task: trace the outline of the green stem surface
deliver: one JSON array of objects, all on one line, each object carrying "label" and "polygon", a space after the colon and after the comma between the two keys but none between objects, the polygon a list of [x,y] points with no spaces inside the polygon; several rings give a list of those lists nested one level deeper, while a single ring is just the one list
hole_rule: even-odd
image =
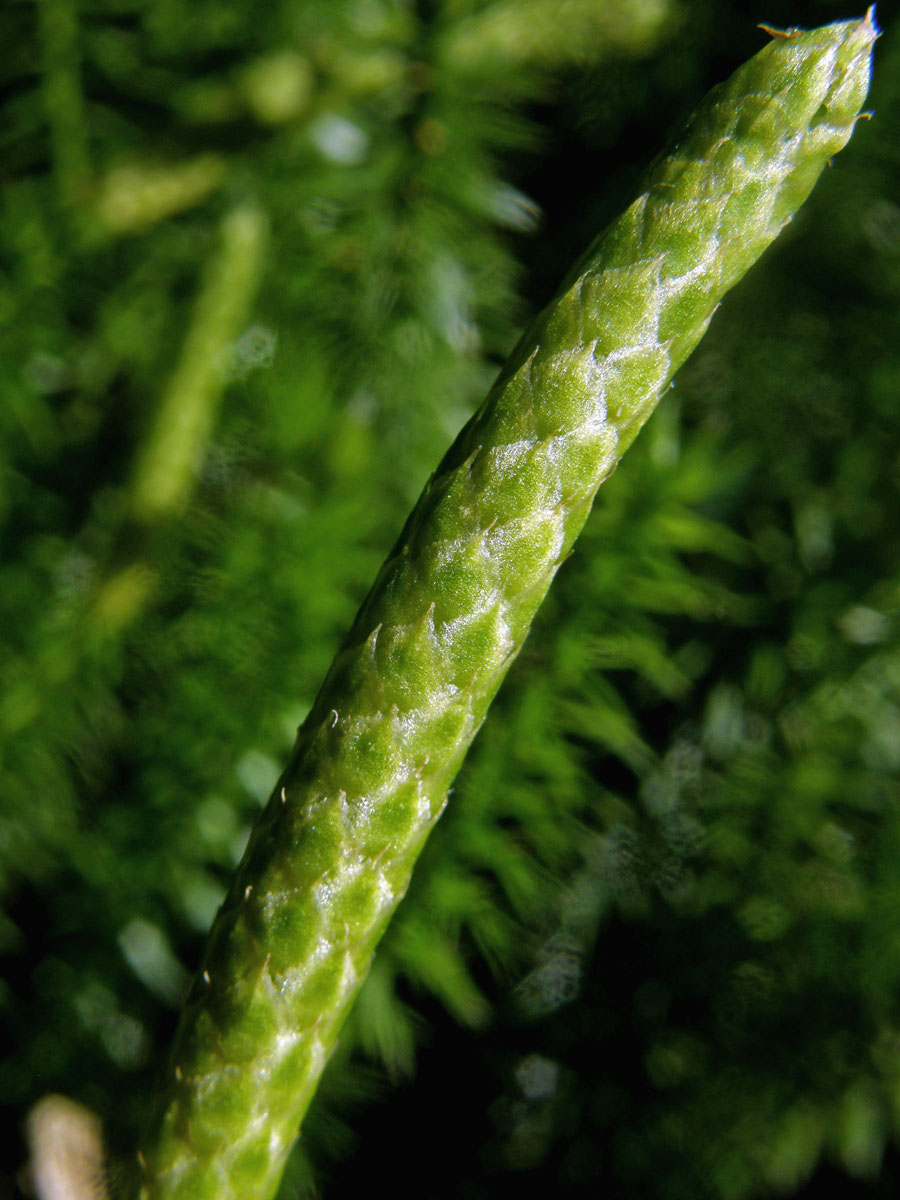
[{"label": "green stem surface", "polygon": [[264,1200],[274,1194],[291,1144],[381,935],[406,888],[417,856],[446,803],[448,788],[561,562],[584,524],[599,484],[610,474],[705,329],[718,303],[803,203],[825,164],[848,141],[866,96],[875,28],[869,16],[811,31],[780,34],[705,100],[674,150],[654,164],[642,194],[598,239],[518,345],[501,376],[429,481],[336,657],[270,801],[261,815],[213,929],[184,1010],[162,1099],[141,1154],[137,1193],[145,1200]]}]

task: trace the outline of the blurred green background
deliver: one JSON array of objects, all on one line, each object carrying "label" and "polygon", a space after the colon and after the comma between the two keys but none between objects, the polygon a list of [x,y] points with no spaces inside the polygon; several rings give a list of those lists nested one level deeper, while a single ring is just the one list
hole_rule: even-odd
[{"label": "blurred green background", "polygon": [[[811,25],[861,15],[845,4],[672,0],[5,0],[0,16],[0,1110],[11,1136],[0,1160],[0,1198],[18,1196],[22,1116],[43,1093],[60,1090],[100,1112],[115,1143],[128,1146],[141,1121],[203,934],[336,646],[432,466],[485,391],[523,322],[545,302],[574,257],[629,198],[645,166],[707,89],[766,42],[756,23]],[[835,1189],[843,1197],[896,1194],[900,1106],[900,20],[882,3],[871,111],[801,214],[717,314],[709,334],[599,500],[476,744],[374,967],[285,1176],[284,1200],[388,1186],[393,1197],[618,1196],[730,1200]]]}]

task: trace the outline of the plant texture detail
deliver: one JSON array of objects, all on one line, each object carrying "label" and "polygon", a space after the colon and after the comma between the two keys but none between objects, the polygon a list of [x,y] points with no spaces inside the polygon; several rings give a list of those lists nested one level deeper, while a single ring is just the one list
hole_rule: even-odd
[{"label": "plant texture detail", "polygon": [[262,1200],[273,1195],[305,1110],[387,922],[406,890],[417,855],[444,807],[449,786],[560,564],[568,556],[599,488],[643,425],[676,371],[701,338],[716,307],[802,204],[826,163],[848,141],[866,97],[875,27],[869,16],[811,31],[780,34],[702,104],[674,149],[655,164],[639,197],[595,242],[517,346],[496,384],[430,479],[336,656],[276,790],[260,818],[215,923],[182,1016],[167,1083],[142,1151],[132,1192],[148,1200]]}]

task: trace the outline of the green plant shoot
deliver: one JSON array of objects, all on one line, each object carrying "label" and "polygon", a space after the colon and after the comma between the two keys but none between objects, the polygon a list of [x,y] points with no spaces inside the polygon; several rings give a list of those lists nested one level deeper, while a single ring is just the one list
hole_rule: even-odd
[{"label": "green plant shoot", "polygon": [[417,856],[445,805],[449,787],[553,579],[588,516],[597,488],[613,469],[700,338],[726,291],[740,279],[803,203],[827,161],[848,141],[866,96],[875,26],[871,12],[863,19],[778,36],[703,102],[675,148],[656,162],[639,197],[599,237],[516,347],[501,376],[431,477],[334,660],[271,799],[261,815],[214,925],[183,1013],[161,1102],[142,1148],[134,1191],[145,1200],[263,1200],[273,1195],[300,1123],[384,928],[407,888]]}]

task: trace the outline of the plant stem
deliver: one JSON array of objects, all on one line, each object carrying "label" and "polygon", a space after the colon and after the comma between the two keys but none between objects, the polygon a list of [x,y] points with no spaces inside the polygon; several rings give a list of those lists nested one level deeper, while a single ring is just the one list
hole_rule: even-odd
[{"label": "plant stem", "polygon": [[864,19],[777,37],[702,104],[676,148],[657,162],[640,197],[597,240],[520,342],[495,386],[432,476],[336,656],[274,794],[260,817],[212,931],[182,1016],[168,1080],[139,1161],[142,1200],[264,1200],[275,1193],[288,1151],[381,935],[408,884],[417,855],[446,803],[448,788],[561,562],[569,554],[601,482],[610,474],[705,329],[724,293],[745,273],[805,199],[827,160],[848,141],[867,91],[875,27],[870,13]]},{"label": "plant stem", "polygon": [[266,236],[266,222],[260,210],[246,203],[230,211],[221,222],[220,245],[207,273],[197,300],[185,341],[138,463],[129,497],[131,514],[137,521],[149,523],[179,513],[193,489],[226,383],[227,354],[251,308],[260,275]]},{"label": "plant stem", "polygon": [[91,169],[87,119],[81,81],[78,10],[74,0],[38,0],[39,29],[41,33],[44,104],[49,126],[54,171],[61,200],[67,206],[83,201],[91,179]]}]

